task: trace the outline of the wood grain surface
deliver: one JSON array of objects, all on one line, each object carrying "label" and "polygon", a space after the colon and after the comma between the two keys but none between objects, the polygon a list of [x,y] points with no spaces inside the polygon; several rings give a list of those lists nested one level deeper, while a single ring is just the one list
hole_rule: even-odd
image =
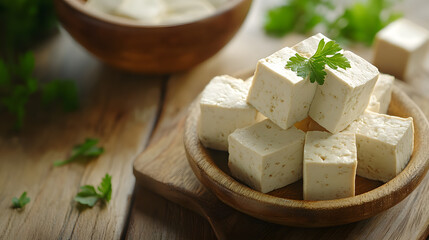
[{"label": "wood grain surface", "polygon": [[[175,149],[174,141],[180,141],[182,133],[176,131],[176,125],[182,121],[188,105],[199,93],[211,77],[221,74],[235,74],[238,70],[253,68],[257,59],[268,55],[283,46],[292,44],[304,38],[293,34],[281,39],[270,38],[263,33],[262,26],[265,12],[269,7],[283,2],[283,0],[255,0],[248,18],[236,36],[225,48],[211,58],[190,71],[169,77],[137,76],[110,69],[89,54],[64,31],[36,51],[36,74],[43,79],[65,78],[76,80],[82,100],[81,110],[74,113],[51,112],[47,114],[37,109],[30,111],[23,134],[15,134],[6,130],[7,121],[1,113],[0,140],[0,239],[216,239],[212,226],[220,237],[240,238],[245,230],[254,239],[414,239],[423,238],[429,234],[428,207],[429,177],[406,199],[390,210],[365,221],[334,228],[312,229],[290,228],[266,223],[231,210],[217,211],[225,206],[201,186],[189,168],[176,172],[175,178],[188,184],[193,191],[198,191],[210,209],[207,213],[211,214],[210,222],[195,213],[198,209],[188,210],[160,196],[138,187],[133,195],[134,181],[132,170],[132,162],[148,143],[149,137],[151,147],[162,143],[165,150],[170,145]],[[83,184],[98,184],[106,171],[113,175],[113,192],[112,201],[104,207],[97,205],[80,213],[72,198]],[[106,150],[104,155],[85,164],[78,163],[58,168],[52,168],[52,162],[66,157],[73,145],[87,137],[99,137]],[[408,17],[427,28],[429,17],[427,13],[428,2],[424,0],[406,0],[402,7]],[[425,113],[429,116],[429,103],[416,92],[426,95],[429,91],[428,77],[426,73],[421,77],[409,79],[409,84],[415,87],[409,90],[410,95],[420,106]],[[188,166],[182,148],[168,153],[150,151],[171,158],[170,162],[158,165],[158,167],[168,167],[173,163],[183,167]],[[27,190],[31,201],[22,212],[11,209],[11,198],[18,195]],[[356,51],[370,59],[372,51],[359,47]],[[162,116],[159,123],[155,123],[159,112]],[[182,205],[192,206],[192,202],[184,201]],[[164,139],[168,140],[163,143],[158,140]],[[162,186],[167,189],[173,185]]]},{"label": "wood grain surface", "polygon": [[[3,125],[0,140],[0,216],[0,239],[119,239],[126,223],[135,182],[131,166],[135,158],[143,149],[152,131],[159,105],[161,90],[161,80],[125,74],[104,67],[94,60],[88,61],[88,56],[65,35],[61,35],[59,39],[55,39],[48,48],[43,48],[36,52],[37,63],[45,68],[39,76],[50,80],[52,76],[67,78],[69,73],[79,80],[79,85],[84,88],[80,110],[72,113],[51,112],[39,109],[30,115],[26,120],[24,129],[18,134],[7,131],[9,126]],[[80,210],[73,199],[82,185],[89,184],[98,185],[106,173],[112,175],[113,194],[111,202],[106,205],[97,205],[91,209]],[[75,144],[83,142],[86,137],[100,138],[100,146],[105,147],[105,153],[98,158],[85,163],[74,163],[59,167],[52,166],[54,161],[66,158]],[[21,211],[11,208],[11,198],[19,195],[26,190],[31,202]],[[58,65],[62,66],[63,72],[58,72]],[[71,73],[63,70],[68,66]]]}]

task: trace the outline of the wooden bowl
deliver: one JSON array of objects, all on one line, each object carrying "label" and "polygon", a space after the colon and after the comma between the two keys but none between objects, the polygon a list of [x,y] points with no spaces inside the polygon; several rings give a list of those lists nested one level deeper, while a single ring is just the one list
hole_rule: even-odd
[{"label": "wooden bowl", "polygon": [[252,0],[231,0],[224,7],[220,7],[213,15],[191,22],[174,25],[143,25],[137,21],[104,14],[96,14],[85,8],[83,0],[54,0],[56,11],[59,19],[63,26],[77,42],[101,60],[109,65],[132,72],[160,74],[176,72],[186,70],[211,57],[230,41],[243,22],[249,10]]},{"label": "wooden bowl", "polygon": [[321,227],[345,224],[365,219],[375,215],[397,204],[411,193],[421,181],[429,168],[428,153],[428,143],[429,129],[427,119],[418,107],[405,93],[395,86],[392,95],[392,99],[389,110],[389,114],[404,117],[413,117],[415,133],[414,134],[415,142],[413,154],[406,168],[392,180],[384,184],[379,182],[357,177],[356,182],[356,196],[342,199],[319,201],[308,201],[302,200],[302,180],[293,184],[266,194],[253,190],[232,177],[227,166],[228,153],[206,149],[199,141],[197,131],[197,124],[200,112],[198,100],[192,105],[185,127],[184,142],[188,160],[198,179],[222,201],[237,210],[262,220],[284,225],[306,227]]}]

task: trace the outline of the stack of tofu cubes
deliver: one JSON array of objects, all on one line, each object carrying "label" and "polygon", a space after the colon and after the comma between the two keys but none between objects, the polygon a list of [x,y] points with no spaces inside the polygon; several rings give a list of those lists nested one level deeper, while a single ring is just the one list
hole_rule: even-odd
[{"label": "stack of tofu cubes", "polygon": [[[369,179],[387,182],[398,174],[407,165],[413,150],[413,118],[402,118],[386,115],[389,104],[394,77],[388,75],[380,74],[377,68],[350,51],[342,51],[343,55],[349,60],[351,68],[334,70],[326,66],[327,73],[324,85],[318,85],[298,76],[295,72],[285,68],[287,61],[297,53],[310,58],[315,52],[320,40],[332,41],[321,34],[316,34],[290,48],[286,47],[263,59],[258,61],[254,77],[245,81],[227,76],[216,76],[206,87],[202,94],[200,105],[201,113],[198,130],[200,140],[205,147],[229,152],[228,165],[232,175],[254,189],[266,193],[303,179],[303,200],[327,200],[354,196],[356,174]],[[306,128],[298,127],[300,122],[305,122]]]}]

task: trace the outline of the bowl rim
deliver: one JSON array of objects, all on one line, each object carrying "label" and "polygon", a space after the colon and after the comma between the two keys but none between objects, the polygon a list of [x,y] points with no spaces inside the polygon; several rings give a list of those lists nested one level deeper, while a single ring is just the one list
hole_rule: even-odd
[{"label": "bowl rim", "polygon": [[214,13],[195,19],[195,20],[176,23],[162,24],[144,24],[136,20],[111,14],[105,13],[101,11],[97,11],[91,10],[86,7],[83,0],[57,0],[62,1],[70,7],[79,12],[85,15],[94,19],[114,25],[126,27],[141,28],[147,29],[154,28],[168,28],[187,25],[190,25],[194,23],[206,21],[213,18],[217,17],[234,8],[241,3],[253,0],[231,0],[227,3],[216,9]]},{"label": "bowl rim", "polygon": [[[238,182],[231,176],[224,172],[217,166],[212,161],[207,149],[203,147],[198,138],[198,134],[196,129],[198,118],[195,114],[199,115],[199,111],[198,100],[191,106],[185,127],[184,141],[187,157],[193,171],[199,180],[223,202],[228,205],[242,212],[264,220],[285,225],[298,226],[333,226],[339,224],[316,225],[308,225],[300,223],[295,224],[281,218],[281,213],[277,216],[268,216],[267,213],[257,211],[251,206],[236,206],[237,202],[233,199],[242,198],[248,203],[261,203],[265,206],[275,207],[274,211],[294,211],[305,210],[309,213],[320,211],[341,210],[358,208],[369,204],[373,204],[377,202],[390,197],[394,194],[399,200],[395,201],[391,201],[385,206],[381,206],[365,216],[355,216],[353,221],[348,220],[340,224],[352,222],[368,218],[397,204],[410,194],[420,183],[429,168],[428,154],[429,150],[424,147],[429,141],[424,136],[429,133],[429,126],[426,117],[417,105],[401,90],[397,86],[393,86],[392,99],[397,98],[406,105],[410,112],[415,114],[413,121],[414,129],[418,129],[418,140],[414,130],[414,143],[420,141],[416,150],[416,143],[410,161],[404,169],[393,179],[370,191],[351,197],[339,199],[319,201],[297,200],[278,197],[262,193],[252,189]],[[197,156],[190,154],[197,150]],[[405,194],[400,192],[406,188]]]}]

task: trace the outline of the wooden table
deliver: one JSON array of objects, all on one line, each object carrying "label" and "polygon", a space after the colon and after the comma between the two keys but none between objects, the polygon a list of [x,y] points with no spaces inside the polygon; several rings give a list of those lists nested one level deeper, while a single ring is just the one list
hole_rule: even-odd
[{"label": "wooden table", "polygon": [[[281,39],[268,38],[262,31],[262,23],[266,9],[277,1],[255,1],[248,18],[237,36],[215,56],[188,72],[167,76],[144,76],[126,73],[105,66],[84,50],[63,31],[36,49],[36,75],[42,79],[67,78],[76,80],[80,90],[81,108],[73,113],[52,112],[33,110],[29,112],[23,131],[18,134],[9,131],[6,125],[0,126],[0,239],[51,239],[55,238],[76,239],[216,239],[208,222],[200,216],[155,194],[136,186],[132,170],[133,162],[144,149],[169,131],[169,124],[182,115],[183,110],[203,88],[213,76],[221,74],[232,74],[253,68],[257,60],[286,45],[290,45],[304,38],[293,34]],[[99,205],[82,211],[77,208],[73,198],[82,184],[98,184],[105,173],[112,175],[113,191],[111,202],[105,206]],[[86,163],[76,163],[54,168],[52,163],[56,160],[65,158],[72,146],[83,141],[87,137],[98,137],[107,151],[102,156]],[[403,5],[406,16],[429,29],[428,1],[423,0],[409,0]],[[10,208],[12,197],[17,196],[26,190],[31,200],[22,212]],[[409,90],[413,94],[419,93],[429,95],[429,80],[425,77],[420,77],[425,80],[411,82],[417,90]],[[266,239],[285,238],[286,231],[273,224],[272,232],[265,235]],[[370,60],[370,50],[357,46],[352,48]],[[172,105],[167,104],[173,97],[179,101]],[[428,233],[424,231],[417,235],[423,237]],[[331,231],[329,237],[335,237],[335,231]],[[424,181],[429,181],[427,176]]]}]

